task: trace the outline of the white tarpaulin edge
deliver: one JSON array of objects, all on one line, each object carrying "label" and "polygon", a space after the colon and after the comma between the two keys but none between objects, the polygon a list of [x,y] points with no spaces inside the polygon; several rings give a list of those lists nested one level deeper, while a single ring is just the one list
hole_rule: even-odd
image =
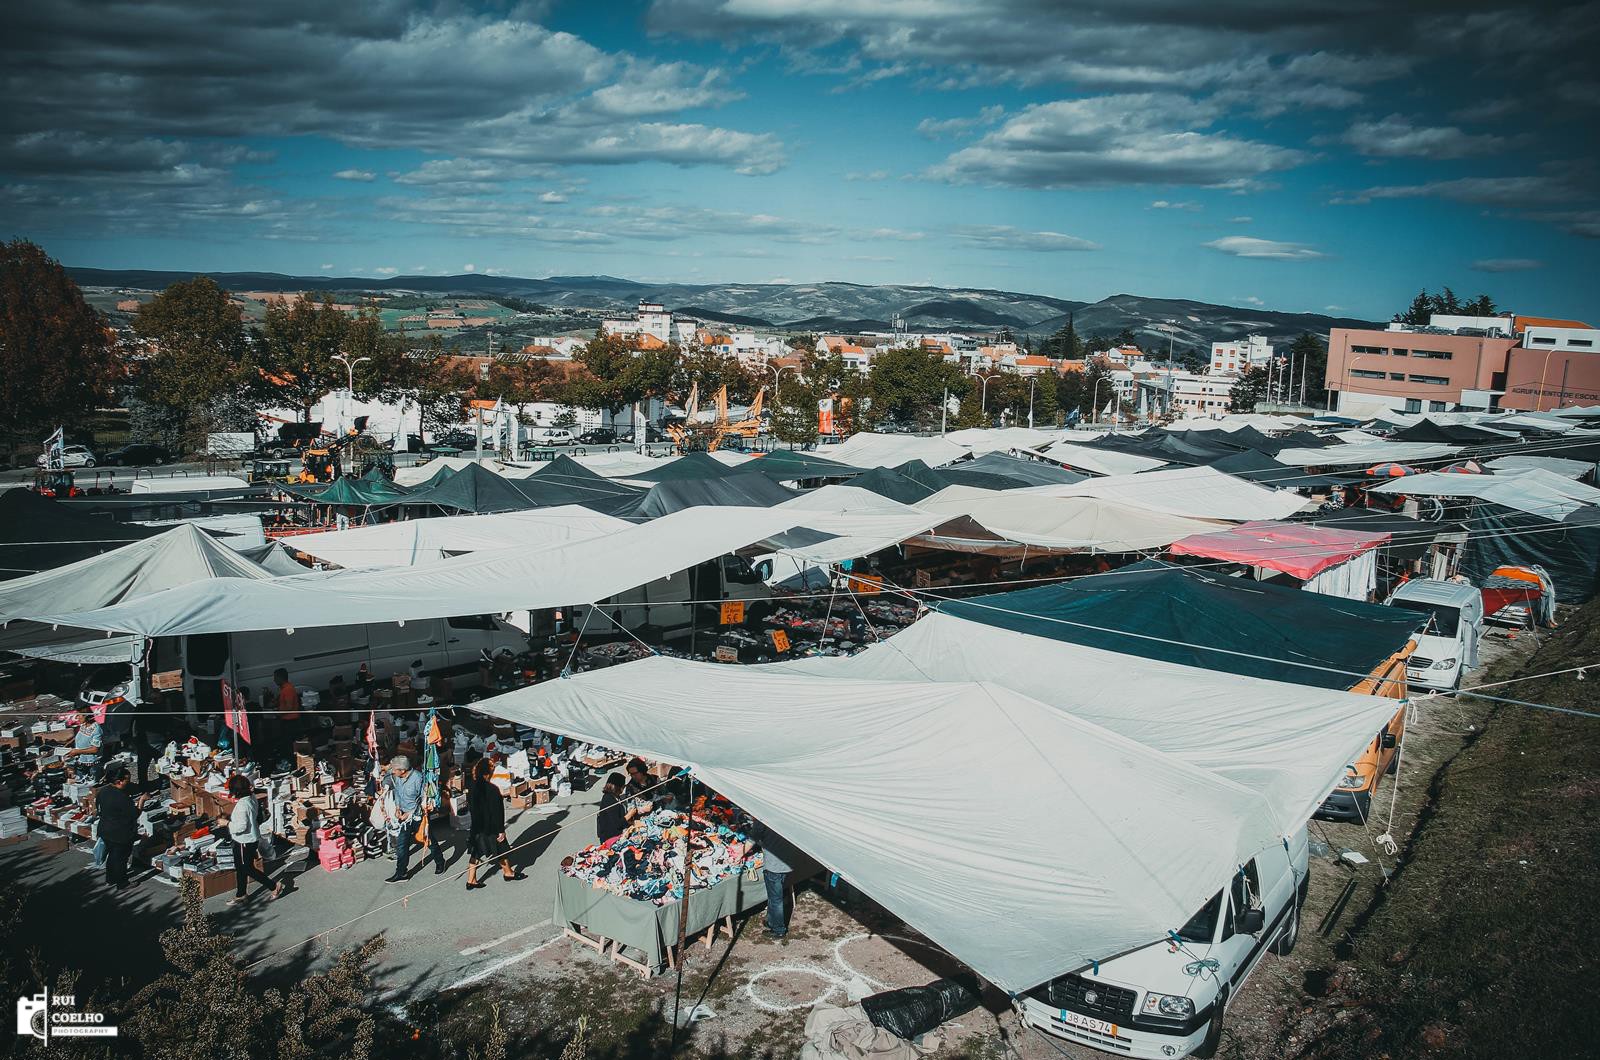
[{"label": "white tarpaulin edge", "polygon": [[1259,795],[1218,776],[999,685],[821,678],[658,657],[517,690],[476,704],[484,713],[680,764],[998,985],[1015,992],[1116,953],[1155,942],[1184,924],[1246,858],[1279,838]]}]

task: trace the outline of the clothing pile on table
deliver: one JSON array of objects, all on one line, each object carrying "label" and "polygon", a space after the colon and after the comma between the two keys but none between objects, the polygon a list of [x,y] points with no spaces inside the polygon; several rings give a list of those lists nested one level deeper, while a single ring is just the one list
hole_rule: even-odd
[{"label": "clothing pile on table", "polygon": [[687,834],[691,853],[694,890],[708,888],[728,877],[761,868],[763,858],[746,832],[747,818],[722,800],[700,804],[691,824],[688,814],[662,809],[631,825],[612,841],[587,848],[562,861],[561,872],[626,898],[663,905],[683,899],[682,885],[684,840]]},{"label": "clothing pile on table", "polygon": [[912,604],[883,600],[866,603],[864,608],[868,617],[874,624],[901,627],[907,626],[918,620],[919,606]]},{"label": "clothing pile on table", "polygon": [[598,669],[621,664],[649,657],[652,653],[649,648],[634,641],[617,641],[609,643],[588,645],[581,650],[574,669],[579,670]]},{"label": "clothing pile on table", "polygon": [[808,616],[797,610],[780,608],[769,615],[765,620],[766,624],[787,630],[792,634],[802,634],[813,637],[831,636],[837,638],[848,637],[851,632],[849,620],[838,613],[832,615]]}]

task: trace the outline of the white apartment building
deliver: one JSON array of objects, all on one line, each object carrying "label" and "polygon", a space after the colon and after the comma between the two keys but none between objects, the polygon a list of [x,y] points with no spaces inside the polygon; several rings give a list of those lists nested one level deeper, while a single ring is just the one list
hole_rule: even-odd
[{"label": "white apartment building", "polygon": [[678,336],[673,325],[672,315],[659,303],[640,301],[633,318],[606,319],[602,321],[602,329],[608,334],[623,336],[647,334],[665,343],[675,341]]},{"label": "white apartment building", "polygon": [[1140,413],[1155,415],[1167,413],[1195,417],[1219,417],[1227,413],[1234,378],[1220,375],[1172,372],[1147,375],[1138,379],[1139,396],[1138,405]]},{"label": "white apartment building", "polygon": [[1252,367],[1265,367],[1274,356],[1274,347],[1262,335],[1250,335],[1246,339],[1212,343],[1210,374],[1237,376]]}]

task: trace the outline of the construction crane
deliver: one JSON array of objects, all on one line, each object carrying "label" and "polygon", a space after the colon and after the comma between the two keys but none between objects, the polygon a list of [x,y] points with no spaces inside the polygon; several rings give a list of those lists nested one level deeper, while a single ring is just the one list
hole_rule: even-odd
[{"label": "construction crane", "polygon": [[698,382],[691,386],[684,422],[666,425],[664,429],[680,454],[692,451],[716,452],[728,437],[755,438],[761,433],[764,386],[760,389],[743,417],[736,421],[730,420],[726,384],[717,390],[714,418],[699,420]]}]

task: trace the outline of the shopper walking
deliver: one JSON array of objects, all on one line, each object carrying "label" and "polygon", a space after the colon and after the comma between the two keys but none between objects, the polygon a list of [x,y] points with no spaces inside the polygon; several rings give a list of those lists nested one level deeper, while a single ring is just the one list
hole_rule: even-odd
[{"label": "shopper walking", "polygon": [[483,861],[498,860],[505,880],[520,880],[525,877],[523,873],[514,869],[510,861],[505,826],[505,810],[502,792],[492,783],[493,764],[489,758],[481,758],[472,764],[468,782],[467,795],[470,818],[469,841],[469,860],[466,889],[473,890],[485,887],[477,878],[478,865]]},{"label": "shopper walking", "polygon": [[[228,782],[228,794],[236,800],[228,822],[235,864],[236,894],[227,904],[231,906],[245,901],[248,880],[253,877],[261,883],[264,889],[270,889],[272,900],[282,896],[285,890],[285,882],[281,879],[275,884],[265,871],[265,858],[260,849],[261,834],[260,827],[261,810],[250,779],[236,773]],[[254,862],[258,855],[262,857],[262,865],[259,869]]]},{"label": "shopper walking", "polygon": [[[417,842],[415,834],[422,822],[425,812],[423,803],[424,783],[421,774],[411,769],[409,759],[403,755],[396,755],[390,762],[389,772],[384,781],[384,787],[393,799],[399,831],[396,840],[396,869],[386,882],[401,882],[408,878],[409,861],[413,845]],[[437,843],[431,843],[431,855],[435,864],[435,874],[443,874],[446,870],[442,851]]]},{"label": "shopper walking", "polygon": [[130,778],[127,768],[122,763],[113,763],[106,771],[106,783],[97,793],[98,835],[105,845],[105,859],[106,883],[118,892],[128,886],[128,867],[133,845],[136,838],[139,809],[144,800],[142,796],[136,799],[128,793]]}]

